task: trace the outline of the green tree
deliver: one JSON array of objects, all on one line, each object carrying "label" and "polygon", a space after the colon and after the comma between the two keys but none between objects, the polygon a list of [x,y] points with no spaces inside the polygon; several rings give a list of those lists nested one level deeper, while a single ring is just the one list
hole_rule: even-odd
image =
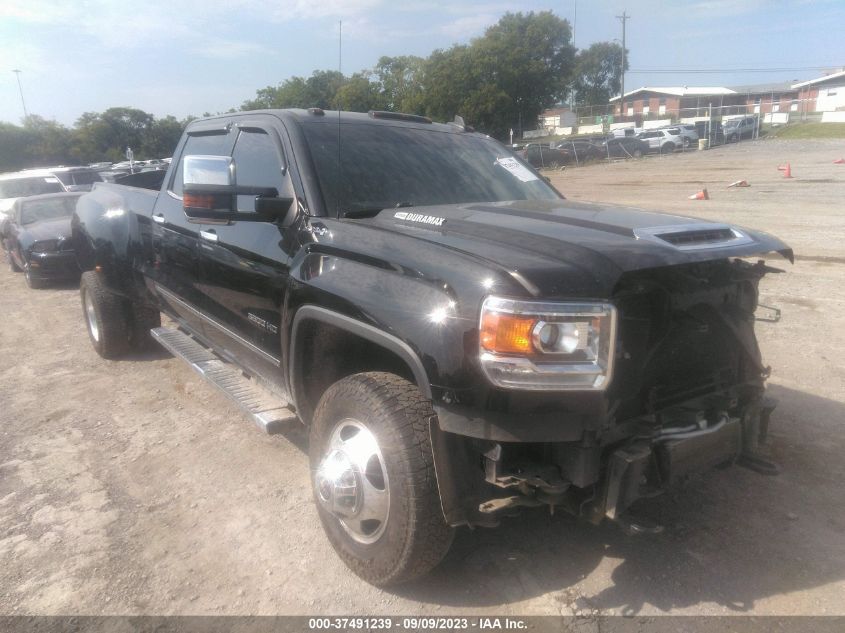
[{"label": "green tree", "polygon": [[160,158],[171,156],[178,142],[187,123],[179,120],[169,115],[155,120],[143,140],[141,147],[140,159]]},{"label": "green tree", "polygon": [[35,166],[29,162],[33,159],[30,152],[34,137],[32,131],[20,126],[3,122],[0,125],[0,172],[15,171],[26,167]]},{"label": "green tree", "polygon": [[384,56],[379,59],[373,73],[377,79],[382,96],[385,109],[408,113],[416,113],[421,111],[423,107],[423,96],[424,74],[426,59],[414,56],[406,56],[390,57]]},{"label": "green tree", "polygon": [[621,45],[611,42],[599,42],[592,44],[589,48],[579,51],[575,60],[575,69],[573,85],[575,92],[575,99],[578,104],[598,105],[607,103],[611,97],[619,93],[621,86],[621,77],[623,58],[626,71],[628,67],[627,55],[623,53]]},{"label": "green tree", "polygon": [[286,80],[276,87],[270,86],[258,90],[255,98],[242,103],[241,110],[276,108],[304,108],[317,107],[328,109],[332,107],[338,90],[346,81],[345,77],[338,71],[316,71],[308,79],[296,76]]},{"label": "green tree", "polygon": [[449,120],[457,113],[476,127],[501,139],[507,137],[509,129],[522,121],[535,120],[542,110],[565,97],[574,66],[575,49],[571,44],[571,30],[568,22],[557,17],[550,10],[537,13],[507,13],[481,37],[466,45],[435,51],[426,61],[424,73],[424,104],[427,114],[435,118]]},{"label": "green tree", "polygon": [[30,115],[26,118],[24,127],[30,138],[27,150],[30,162],[45,165],[51,165],[68,164],[74,162],[72,150],[73,140],[72,133],[69,129],[55,121],[49,121],[37,115]]},{"label": "green tree", "polygon": [[123,160],[127,146],[136,151],[141,151],[145,139],[149,136],[155,118],[142,110],[126,107],[112,107],[101,113],[84,113],[76,122],[75,139],[80,159],[84,161],[105,160],[117,161]]},{"label": "green tree", "polygon": [[333,107],[343,110],[357,112],[366,112],[370,110],[387,110],[387,102],[378,83],[370,80],[369,74],[361,72],[354,75],[345,82],[336,92]]}]

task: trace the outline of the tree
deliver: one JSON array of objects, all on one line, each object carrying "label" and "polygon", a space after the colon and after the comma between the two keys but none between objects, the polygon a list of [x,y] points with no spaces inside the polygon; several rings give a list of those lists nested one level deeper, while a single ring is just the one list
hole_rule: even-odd
[{"label": "tree", "polygon": [[127,146],[140,151],[144,141],[148,136],[155,120],[153,116],[141,110],[127,107],[112,107],[101,113],[84,113],[77,121],[75,135],[79,156],[83,161],[100,160],[118,161],[123,159]]},{"label": "tree", "polygon": [[73,140],[72,133],[69,129],[55,121],[49,121],[37,115],[29,115],[25,120],[24,128],[30,136],[30,140],[26,149],[30,160],[36,163],[54,165],[72,163],[72,148]]},{"label": "tree", "polygon": [[610,97],[618,94],[621,88],[621,77],[623,58],[626,71],[628,67],[627,54],[623,54],[621,45],[611,42],[599,42],[593,44],[588,48],[578,52],[575,62],[575,75],[573,85],[577,104],[597,105],[608,103]]},{"label": "tree", "polygon": [[343,110],[358,112],[366,112],[370,110],[387,110],[387,101],[380,89],[379,84],[371,81],[368,73],[357,73],[347,80],[338,90],[335,96],[333,107]]},{"label": "tree", "polygon": [[140,148],[141,152],[139,156],[142,159],[159,158],[171,156],[181,137],[183,131],[188,121],[180,121],[172,116],[167,116],[153,122],[148,134],[144,139]]},{"label": "tree", "polygon": [[339,71],[316,71],[308,79],[296,76],[286,80],[276,87],[270,86],[258,90],[255,99],[244,102],[241,107],[242,110],[276,108],[303,108],[318,107],[326,109],[332,108],[339,88],[345,83],[346,79]]},{"label": "tree", "polygon": [[34,166],[28,163],[32,158],[29,152],[34,135],[23,127],[3,122],[0,126],[0,172],[15,171],[28,166]]},{"label": "tree", "polygon": [[423,97],[422,92],[425,81],[424,74],[426,59],[414,56],[406,56],[390,57],[384,56],[379,59],[373,73],[377,79],[383,100],[385,109],[399,112],[412,113],[420,112],[423,107]]},{"label": "tree", "polygon": [[574,65],[575,50],[571,43],[571,30],[568,22],[557,17],[550,10],[538,13],[507,13],[481,37],[466,45],[435,51],[427,60],[424,71],[424,104],[427,114],[435,118],[449,120],[457,113],[476,127],[499,138],[507,138],[508,130],[520,120],[535,120],[543,109],[564,98]]}]

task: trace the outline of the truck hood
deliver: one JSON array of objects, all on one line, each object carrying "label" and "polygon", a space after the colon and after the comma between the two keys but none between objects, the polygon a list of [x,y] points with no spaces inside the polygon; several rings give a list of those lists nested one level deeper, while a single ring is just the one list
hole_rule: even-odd
[{"label": "truck hood", "polygon": [[734,257],[745,257],[776,252],[793,262],[793,251],[777,238],[764,233],[726,224],[614,205],[574,202],[561,199],[548,201],[523,201],[430,206],[383,210],[373,221],[381,228],[426,240],[481,258],[508,272],[534,295],[556,294],[569,290],[549,281],[561,278],[561,268],[579,270],[594,283],[584,285],[584,293],[610,291],[623,273],[631,271]]},{"label": "truck hood", "polygon": [[71,235],[71,217],[36,222],[25,226],[22,228],[31,238],[34,241],[53,239],[60,239]]}]

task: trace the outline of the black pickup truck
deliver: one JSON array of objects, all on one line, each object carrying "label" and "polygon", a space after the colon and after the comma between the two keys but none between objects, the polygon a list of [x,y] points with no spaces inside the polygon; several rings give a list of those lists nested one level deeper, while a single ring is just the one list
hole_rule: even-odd
[{"label": "black pickup truck", "polygon": [[[567,201],[525,162],[496,141],[457,122],[440,125],[422,117],[385,112],[341,113],[314,109],[246,112],[194,121],[185,131],[158,191],[100,182],[78,201],[72,235],[82,271],[81,298],[90,339],[99,355],[114,359],[155,339],[231,397],[268,433],[299,423],[309,426],[313,494],[327,537],[352,571],[379,586],[424,575],[447,554],[455,526],[492,526],[524,505],[564,509],[590,521],[614,520],[633,532],[660,529],[631,513],[635,500],[658,493],[691,472],[734,461],[767,473],[777,468],[758,452],[773,406],[763,395],[767,375],[754,332],[759,280],[775,268],[747,258],[775,251],[792,261],[792,250],[774,237],[745,228],[619,207]],[[176,327],[161,328],[160,311],[168,315]]]}]

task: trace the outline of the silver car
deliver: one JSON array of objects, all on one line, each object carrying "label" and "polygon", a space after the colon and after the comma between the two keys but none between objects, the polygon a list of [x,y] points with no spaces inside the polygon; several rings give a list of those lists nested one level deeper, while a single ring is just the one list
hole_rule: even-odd
[{"label": "silver car", "polygon": [[683,147],[687,148],[697,143],[699,136],[696,126],[689,124],[680,124],[678,125],[666,128],[670,133],[679,135],[682,140]]},{"label": "silver car", "polygon": [[649,152],[670,153],[682,148],[684,146],[682,137],[676,128],[675,133],[671,133],[669,129],[656,129],[643,131],[637,137],[647,142],[649,146]]}]

